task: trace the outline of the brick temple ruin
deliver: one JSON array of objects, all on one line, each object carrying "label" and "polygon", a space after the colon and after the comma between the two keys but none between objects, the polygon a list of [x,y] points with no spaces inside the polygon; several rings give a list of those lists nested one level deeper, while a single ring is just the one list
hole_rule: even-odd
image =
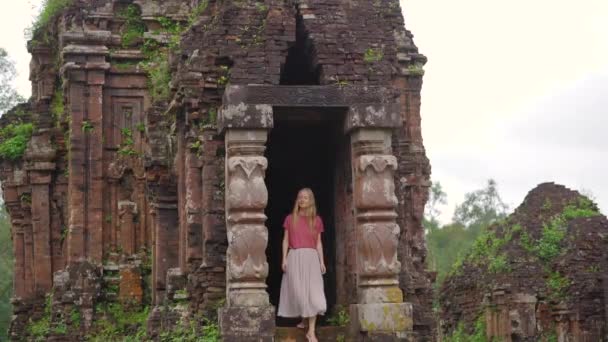
[{"label": "brick temple ruin", "polygon": [[14,316],[10,333],[15,341],[26,337],[32,320],[50,310],[49,340],[78,340],[94,330],[101,304],[108,302],[150,307],[147,333],[152,337],[187,317],[216,311],[224,341],[272,341],[279,321],[275,318],[280,282],[281,221],[289,211],[298,189],[307,185],[315,191],[320,212],[327,226],[324,240],[328,268],[325,287],[330,311],[343,306],[350,312],[349,339],[421,341],[433,340],[431,275],[425,269],[426,247],[421,223],[429,185],[430,166],[421,140],[420,95],[425,57],[419,53],[404,25],[399,1],[282,0],[238,1],[77,0],[56,15],[30,40],[32,100],[1,117],[1,126],[30,122],[36,127],[22,156],[2,159],[1,177],[4,200],[11,218],[14,255]]},{"label": "brick temple ruin", "polygon": [[608,219],[599,212],[595,204],[579,193],[553,183],[543,183],[531,191],[521,205],[506,219],[494,225],[465,259],[460,268],[455,270],[444,282],[439,292],[441,335],[449,336],[459,329],[471,332],[479,322],[485,325],[485,334],[489,340],[495,337],[498,341],[513,342],[534,341],[595,342],[607,340],[608,294],[608,267],[606,263],[608,247]]}]

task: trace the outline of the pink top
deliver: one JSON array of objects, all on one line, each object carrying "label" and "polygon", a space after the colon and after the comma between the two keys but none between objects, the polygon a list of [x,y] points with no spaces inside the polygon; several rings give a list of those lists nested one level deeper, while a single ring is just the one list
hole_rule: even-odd
[{"label": "pink top", "polygon": [[316,248],[316,239],[318,234],[324,231],[323,223],[320,217],[316,215],[314,222],[316,234],[311,233],[307,218],[298,216],[295,227],[292,227],[293,223],[292,216],[291,214],[285,218],[283,226],[289,233],[289,248],[295,249],[300,248]]}]

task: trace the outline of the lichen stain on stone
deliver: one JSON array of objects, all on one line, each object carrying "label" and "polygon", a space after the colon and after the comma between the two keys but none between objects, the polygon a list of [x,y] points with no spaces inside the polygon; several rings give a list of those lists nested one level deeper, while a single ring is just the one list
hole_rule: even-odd
[{"label": "lichen stain on stone", "polygon": [[261,114],[260,117],[260,122],[263,128],[264,127],[271,127],[272,125],[273,117],[273,113],[272,106],[268,105],[260,104],[255,106],[255,109]]},{"label": "lichen stain on stone", "polygon": [[248,105],[244,103],[240,103],[236,105],[226,105],[222,111],[222,115],[223,115],[225,119],[231,120],[237,117],[241,117],[244,116],[245,111],[248,109]]},{"label": "lichen stain on stone", "polygon": [[385,291],[388,301],[394,303],[403,301],[403,295],[401,289],[397,287],[391,287]]}]

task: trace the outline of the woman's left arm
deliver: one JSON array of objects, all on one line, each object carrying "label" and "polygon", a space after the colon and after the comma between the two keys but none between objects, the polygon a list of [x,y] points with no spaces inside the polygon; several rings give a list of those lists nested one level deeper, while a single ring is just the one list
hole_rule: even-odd
[{"label": "woman's left arm", "polygon": [[316,248],[318,253],[319,258],[321,267],[321,273],[324,274],[325,274],[326,270],[326,267],[324,263],[323,250],[323,248],[321,238],[321,233],[318,233],[317,238],[317,244]]}]

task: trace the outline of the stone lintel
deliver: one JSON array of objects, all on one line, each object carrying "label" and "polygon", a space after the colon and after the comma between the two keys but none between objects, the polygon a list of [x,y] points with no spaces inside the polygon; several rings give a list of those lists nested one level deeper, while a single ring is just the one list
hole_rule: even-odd
[{"label": "stone lintel", "polygon": [[354,105],[362,105],[389,104],[396,103],[398,94],[389,88],[377,86],[338,86],[334,85],[324,86],[283,86],[261,85],[231,85],[226,88],[223,101],[224,104],[237,104],[241,103],[252,104],[265,104],[273,106],[290,107],[348,107]]},{"label": "stone lintel", "polygon": [[260,307],[226,307],[218,309],[219,323],[222,336],[222,341],[227,342],[244,342],[242,341],[260,342],[273,341],[275,332],[275,308],[271,305]]},{"label": "stone lintel", "polygon": [[221,132],[228,128],[241,128],[248,129],[263,128],[268,129],[273,127],[273,107],[280,107],[350,108],[345,127],[347,131],[361,127],[370,127],[389,128],[398,127],[401,123],[399,105],[396,92],[388,88],[376,86],[278,86],[256,85],[231,85],[226,88],[219,116],[218,127]]},{"label": "stone lintel", "polygon": [[349,132],[357,128],[394,128],[398,127],[402,124],[400,116],[400,109],[397,103],[384,104],[380,103],[378,104],[357,104],[349,107],[349,108],[345,122],[345,131]]},{"label": "stone lintel", "polygon": [[407,333],[413,331],[413,308],[411,303],[377,303],[373,304],[352,304],[350,307],[351,327],[354,331],[361,332]]},{"label": "stone lintel", "polygon": [[236,104],[224,103],[224,104],[219,113],[218,122],[218,127],[221,132],[227,129],[269,129],[273,127],[273,110],[272,106],[265,104],[247,104],[242,102]]}]

